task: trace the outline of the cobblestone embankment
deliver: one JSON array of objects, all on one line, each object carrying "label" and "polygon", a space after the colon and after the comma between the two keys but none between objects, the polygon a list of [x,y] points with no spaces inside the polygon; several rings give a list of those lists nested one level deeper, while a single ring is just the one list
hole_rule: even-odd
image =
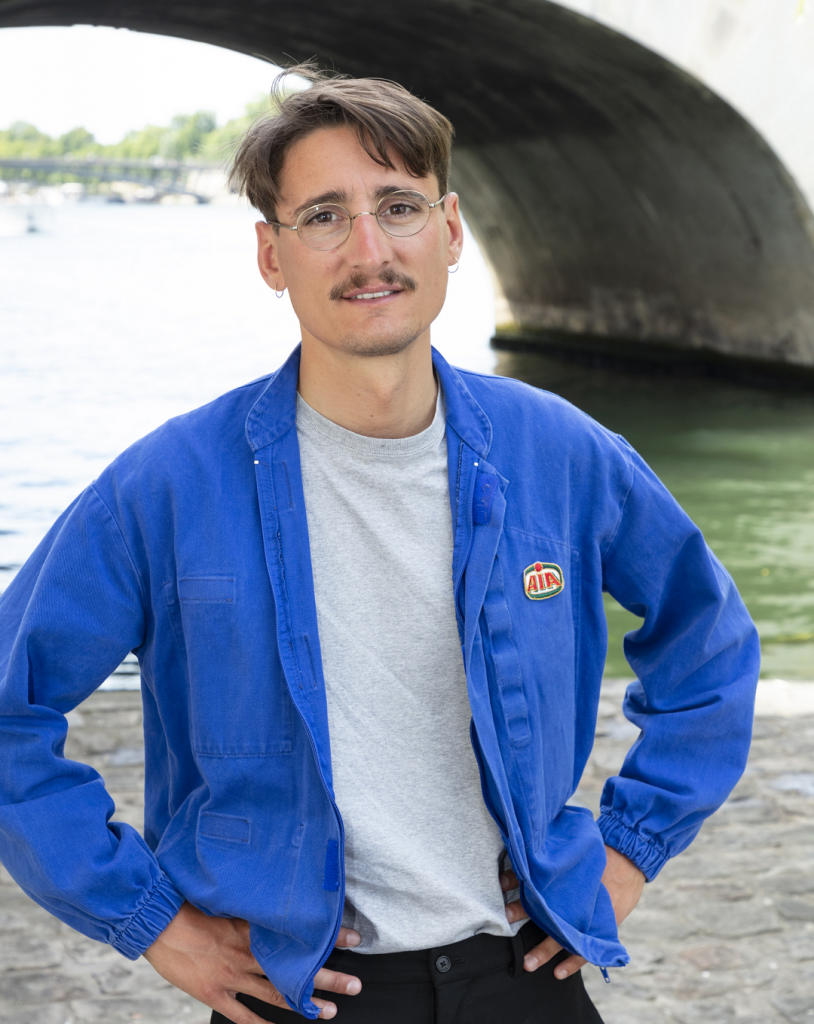
[{"label": "cobblestone embankment", "polygon": [[[585,968],[586,981],[607,1024],[814,1024],[814,715],[794,717],[759,716],[748,771],[726,805],[704,827],[698,839],[684,854],[669,863],[621,931],[633,961],[630,967],[611,973],[612,983],[605,986],[595,968]],[[194,1000],[165,984],[143,960],[132,963],[107,947],[78,935],[29,900],[0,868],[0,1024],[208,1024],[209,1012]],[[139,692],[98,692],[72,714],[66,756],[90,763],[99,770],[116,801],[116,818],[141,827],[143,774]],[[575,800],[597,811],[603,780],[617,770],[636,732],[620,713],[622,682],[606,681],[595,748]]]}]

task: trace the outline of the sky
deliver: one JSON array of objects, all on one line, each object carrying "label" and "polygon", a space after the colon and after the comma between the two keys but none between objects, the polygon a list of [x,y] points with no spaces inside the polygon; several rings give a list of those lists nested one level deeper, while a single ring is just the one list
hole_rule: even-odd
[{"label": "sky", "polygon": [[78,26],[62,28],[0,28],[0,130],[17,121],[26,121],[55,137],[81,124],[103,144],[118,142],[127,132],[148,124],[166,125],[174,115],[202,110],[214,110],[219,124],[243,114],[246,103],[269,91],[276,69],[268,62],[218,47],[180,39],[104,27]]}]

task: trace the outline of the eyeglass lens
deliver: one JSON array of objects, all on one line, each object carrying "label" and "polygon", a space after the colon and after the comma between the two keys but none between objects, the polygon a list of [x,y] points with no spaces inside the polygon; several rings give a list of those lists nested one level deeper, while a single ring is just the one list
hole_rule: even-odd
[{"label": "eyeglass lens", "polygon": [[[302,240],[313,249],[326,250],[337,247],[349,236],[353,219],[345,208],[339,205],[327,204],[306,209],[298,218],[297,229]],[[375,214],[378,224],[390,235],[403,237],[415,234],[425,226],[429,218],[430,204],[423,194],[410,191],[399,191],[383,197],[378,204]]]}]

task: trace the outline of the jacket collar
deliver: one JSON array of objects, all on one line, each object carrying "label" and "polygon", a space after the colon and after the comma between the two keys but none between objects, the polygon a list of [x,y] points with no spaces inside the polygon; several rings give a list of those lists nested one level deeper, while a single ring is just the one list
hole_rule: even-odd
[{"label": "jacket collar", "polygon": [[250,445],[255,452],[271,444],[286,433],[296,422],[296,396],[300,359],[301,346],[297,345],[283,365],[272,374],[265,388],[249,412],[245,426],[246,437]]},{"label": "jacket collar", "polygon": [[492,442],[492,426],[486,414],[467,388],[460,373],[448,363],[434,347],[432,351],[433,365],[442,386],[446,412],[447,424],[482,458],[487,458]]},{"label": "jacket collar", "polygon": [[[296,424],[296,396],[301,348],[299,344],[285,362],[270,378],[266,387],[249,412],[245,427],[247,440],[255,452],[279,439]],[[442,386],[446,410],[447,422],[480,457],[486,458],[492,443],[492,426],[486,414],[468,390],[460,374],[433,347],[432,352],[433,365]]]}]

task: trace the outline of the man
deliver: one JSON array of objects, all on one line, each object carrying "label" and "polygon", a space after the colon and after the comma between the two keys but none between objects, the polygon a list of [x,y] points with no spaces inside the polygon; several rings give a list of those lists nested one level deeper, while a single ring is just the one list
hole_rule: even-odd
[{"label": "man", "polygon": [[[314,82],[249,131],[235,162],[235,179],[266,219],[257,225],[259,270],[278,295],[287,288],[302,329],[302,343],[281,369],[161,428],[126,451],[63,515],[3,596],[0,853],[21,887],[56,916],[132,958],[143,954],[163,977],[213,1008],[213,1022],[241,1024],[319,1017],[378,1024],[600,1021],[578,974],[586,960],[605,969],[628,962],[616,929],[668,858],[682,850],[739,779],[748,750],[759,653],[755,631],[730,578],[668,493],[627,444],[558,398],[514,381],[455,371],[430,347],[430,331],[463,244],[458,199],[447,187],[451,126],[441,115],[393,83],[312,76]],[[130,649],[141,662],[146,750],[145,836],[110,820],[112,804],[95,772],[64,759],[65,714],[102,682]],[[645,618],[625,648],[636,674],[624,710],[642,731],[619,776],[607,782],[598,824],[584,808],[568,806],[591,748],[606,644],[602,589]]]}]

